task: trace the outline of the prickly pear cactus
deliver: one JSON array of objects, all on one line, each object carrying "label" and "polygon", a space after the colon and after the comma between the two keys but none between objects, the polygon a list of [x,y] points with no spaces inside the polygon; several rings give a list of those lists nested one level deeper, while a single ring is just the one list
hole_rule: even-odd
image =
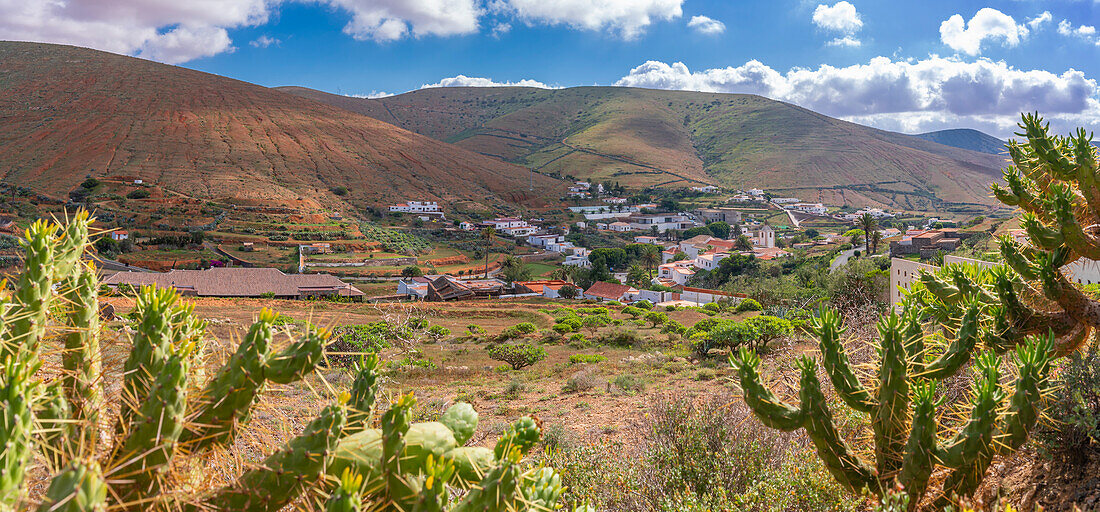
[{"label": "prickly pear cactus", "polygon": [[[327,493],[326,510],[339,511],[386,508],[425,512],[449,510],[552,510],[560,491],[560,480],[546,467],[533,474],[522,467],[521,460],[539,438],[538,426],[529,419],[519,421],[495,448],[462,447],[476,429],[477,415],[466,403],[450,408],[440,422],[410,424],[413,396],[403,397],[382,416],[382,429],[369,429],[378,388],[377,356],[364,356],[350,391],[320,413],[301,433],[223,488],[199,493],[180,486],[172,473],[177,464],[202,470],[211,449],[228,449],[250,420],[251,412],[268,383],[287,384],[307,377],[320,361],[328,332],[311,326],[279,353],[272,350],[276,313],[264,310],[228,362],[205,381],[201,370],[205,325],[175,291],[145,287],[137,295],[134,308],[135,330],[123,368],[119,413],[113,429],[101,429],[101,412],[105,409],[98,312],[98,280],[93,267],[81,261],[88,242],[89,215],[81,211],[63,227],[46,221],[35,222],[25,234],[26,267],[11,294],[0,294],[0,511],[34,508],[25,491],[27,470],[37,449],[57,472],[37,507],[41,511],[167,510],[204,511],[277,511],[299,502],[308,506]],[[43,383],[40,376],[42,345],[61,343],[62,376]],[[468,490],[456,503],[452,498],[457,490]],[[107,479],[96,460],[109,469]]]}]

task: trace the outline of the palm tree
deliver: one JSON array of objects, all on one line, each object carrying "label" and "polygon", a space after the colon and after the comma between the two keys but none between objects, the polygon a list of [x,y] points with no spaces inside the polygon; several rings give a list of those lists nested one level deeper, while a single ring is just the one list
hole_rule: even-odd
[{"label": "palm tree", "polygon": [[859,227],[864,231],[865,245],[865,249],[868,250],[871,248],[871,233],[876,231],[878,227],[878,221],[869,213],[864,213],[858,220]]},{"label": "palm tree", "polygon": [[738,236],[736,240],[736,248],[744,251],[748,251],[753,249],[753,245],[751,241],[748,236],[743,234]]},{"label": "palm tree", "polygon": [[485,264],[484,271],[486,280],[488,277],[488,261],[491,248],[497,232],[493,226],[488,227],[484,228],[481,234],[481,238],[486,241],[485,252]]},{"label": "palm tree", "polygon": [[656,246],[651,245],[646,247],[642,253],[640,258],[642,262],[646,267],[649,276],[652,280],[654,267],[660,264],[661,257],[660,256]]},{"label": "palm tree", "polygon": [[628,269],[627,274],[627,280],[628,284],[645,284],[646,278],[646,271],[640,266],[636,264],[632,264]]},{"label": "palm tree", "polygon": [[875,230],[870,238],[871,245],[869,250],[869,254],[877,254],[878,247],[882,240],[882,231]]}]

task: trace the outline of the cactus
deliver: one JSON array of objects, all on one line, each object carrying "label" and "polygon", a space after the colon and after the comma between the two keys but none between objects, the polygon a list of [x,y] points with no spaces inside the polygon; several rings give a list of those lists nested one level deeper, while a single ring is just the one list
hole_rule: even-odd
[{"label": "cactus", "polygon": [[982,338],[977,307],[968,307],[953,339],[938,357],[929,361],[928,340],[915,314],[888,315],[877,323],[880,337],[878,384],[875,388],[866,387],[858,380],[839,340],[844,332],[838,312],[824,309],[811,327],[820,340],[822,365],[840,399],[851,408],[870,416],[874,443],[874,462],[863,461],[838,432],[818,381],[816,361],[804,356],[799,363],[801,374],[798,407],[784,403],[762,383],[758,370],[760,359],[752,352],[744,349],[730,362],[738,372],[747,404],[766,426],[786,431],[804,428],[831,474],[841,483],[856,492],[868,491],[881,496],[900,484],[910,498],[911,507],[916,507],[926,492],[930,476],[937,466],[951,469],[940,502],[974,493],[994,455],[1008,455],[1020,447],[1038,416],[1038,404],[1046,387],[1055,336],[1033,337],[1015,349],[1014,358],[1019,373],[1007,404],[1000,383],[1000,361],[991,347],[973,357],[976,376],[972,386],[970,416],[962,428],[946,441],[937,429],[935,390],[937,381],[957,373],[972,356],[974,340]]},{"label": "cactus", "polygon": [[[12,295],[0,294],[0,447],[0,510],[12,510],[25,500],[24,481],[35,446],[47,456],[48,467],[57,469],[41,505],[41,510],[168,509],[277,510],[311,489],[319,489],[338,440],[345,435],[346,405],[330,405],[303,433],[227,487],[204,496],[165,487],[173,482],[166,475],[177,458],[203,454],[216,445],[226,446],[245,423],[266,381],[288,383],[304,378],[318,363],[327,332],[313,328],[274,357],[268,355],[274,313],[263,312],[239,351],[202,392],[196,388],[205,325],[174,290],[143,288],[135,303],[136,330],[125,362],[118,419],[109,442],[101,443],[100,412],[105,408],[101,371],[98,281],[94,267],[81,261],[87,243],[89,216],[81,211],[65,226],[42,220],[34,223],[25,233],[26,266]],[[46,334],[58,333],[63,374],[45,385],[39,380],[40,354]],[[361,379],[376,381],[372,366]],[[109,480],[100,471],[96,458],[108,468]]]},{"label": "cactus", "polygon": [[[381,417],[381,429],[366,429],[342,439],[328,473],[335,478],[340,475],[341,487],[334,492],[334,498],[341,493],[348,475],[354,474],[362,476],[360,491],[365,501],[375,503],[378,508],[389,510],[458,511],[555,511],[562,490],[560,478],[552,468],[523,469],[521,461],[540,439],[540,428],[535,420],[527,417],[518,420],[506,430],[494,448],[459,446],[458,439],[468,440],[477,425],[477,415],[468,404],[458,403],[448,409],[439,422],[410,423],[411,408],[416,404],[412,394],[399,397]],[[451,502],[449,488],[468,491],[459,501]]]},{"label": "cactus", "polygon": [[[98,280],[93,267],[81,261],[91,219],[82,211],[64,227],[41,220],[26,231],[26,270],[19,276],[14,294],[0,294],[0,507],[2,512],[26,505],[25,478],[36,447],[47,456],[47,468],[57,470],[38,509],[80,511],[169,509],[191,511],[221,510],[276,511],[307,495],[320,495],[334,481],[341,481],[325,505],[332,511],[351,511],[385,502],[424,512],[450,510],[469,502],[465,510],[532,510],[555,505],[561,481],[545,467],[536,476],[521,469],[520,460],[539,437],[538,426],[528,418],[509,431],[498,456],[488,448],[459,447],[472,436],[478,415],[465,403],[451,408],[441,422],[409,424],[413,397],[405,397],[383,415],[382,430],[368,429],[379,384],[377,355],[364,356],[350,391],[320,413],[303,432],[223,488],[200,494],[178,485],[169,475],[176,463],[193,467],[204,462],[212,448],[229,446],[248,423],[253,408],[268,382],[284,384],[304,379],[319,363],[328,332],[311,326],[283,350],[272,354],[276,313],[263,310],[227,363],[204,384],[201,369],[205,325],[176,291],[147,287],[138,292],[134,306],[135,330],[124,365],[118,419],[106,444],[99,416],[104,407],[98,310]],[[64,373],[45,384],[39,379],[41,345],[56,331]],[[452,504],[452,490],[469,490],[461,503]]]},{"label": "cactus", "polygon": [[1024,212],[1022,223],[1030,243],[1023,244],[1007,236],[1000,238],[1001,255],[1014,272],[1003,272],[996,276],[995,292],[1003,307],[993,312],[1003,317],[999,327],[1003,350],[1021,343],[1027,335],[1040,334],[1053,330],[1058,337],[1054,349],[1057,356],[1065,355],[1077,349],[1094,329],[1100,327],[1100,303],[1083,293],[1067,276],[1063,267],[1082,258],[1100,260],[1100,234],[1096,227],[1100,214],[1100,171],[1091,135],[1081,129],[1069,137],[1050,136],[1049,127],[1038,114],[1024,114],[1019,125],[1027,142],[1011,141],[1007,147],[1013,163],[1004,170],[1005,186],[992,184],[993,195],[1004,204],[1018,207]]}]

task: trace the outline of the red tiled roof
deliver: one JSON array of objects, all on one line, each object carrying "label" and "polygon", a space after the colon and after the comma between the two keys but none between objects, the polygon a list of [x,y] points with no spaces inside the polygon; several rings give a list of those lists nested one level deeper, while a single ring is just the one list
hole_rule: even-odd
[{"label": "red tiled roof", "polygon": [[617,300],[621,299],[623,295],[635,289],[628,285],[619,284],[604,282],[597,282],[588,289],[583,294],[613,300]]}]

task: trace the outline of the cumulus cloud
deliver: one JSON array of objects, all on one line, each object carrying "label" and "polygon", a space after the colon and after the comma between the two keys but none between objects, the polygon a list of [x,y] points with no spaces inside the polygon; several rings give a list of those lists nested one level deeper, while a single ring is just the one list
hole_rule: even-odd
[{"label": "cumulus cloud", "polygon": [[819,4],[814,10],[812,18],[813,23],[824,30],[841,34],[828,43],[829,46],[853,47],[861,46],[861,41],[855,37],[863,25],[862,19],[854,5],[845,0],[841,0],[833,5]]},{"label": "cumulus cloud", "polygon": [[422,85],[421,89],[427,88],[450,87],[531,87],[547,89],[557,88],[539,81],[528,79],[523,79],[516,82],[507,81],[505,82],[498,82],[490,78],[480,77],[469,77],[461,74],[454,77],[445,78],[436,83]]},{"label": "cumulus cloud", "polygon": [[683,0],[496,0],[491,5],[491,9],[503,13],[508,13],[529,24],[563,25],[586,30],[615,32],[624,39],[633,39],[642,34],[647,27],[656,21],[666,21],[681,17]]},{"label": "cumulus cloud", "polygon": [[1017,24],[1014,18],[996,9],[987,7],[979,10],[967,23],[961,15],[956,14],[941,23],[940,29],[941,41],[953,50],[965,53],[973,56],[981,53],[982,44],[987,41],[998,41],[1006,47],[1015,47],[1030,33],[1027,25]]},{"label": "cumulus cloud", "polygon": [[1060,35],[1079,38],[1100,46],[1100,37],[1097,37],[1097,30],[1094,26],[1086,25],[1075,26],[1067,20],[1063,20],[1059,22],[1057,30]]},{"label": "cumulus cloud", "polygon": [[393,41],[410,35],[415,37],[430,36],[447,36],[473,33],[479,29],[479,19],[483,12],[476,0],[326,0],[329,4],[347,11],[351,14],[352,18],[344,28],[344,32],[358,40],[373,40],[379,42]]},{"label": "cumulus cloud", "polygon": [[722,22],[703,15],[692,16],[687,26],[699,33],[708,35],[724,33],[726,26]]},{"label": "cumulus cloud", "polygon": [[254,47],[261,48],[266,48],[270,46],[274,45],[278,46],[281,42],[279,39],[270,37],[266,35],[261,35],[260,37],[250,42],[249,44]]},{"label": "cumulus cloud", "polygon": [[854,5],[844,0],[842,0],[831,6],[824,4],[819,4],[815,9],[812,17],[813,23],[824,29],[848,33],[854,33],[861,29],[863,25],[861,17]]},{"label": "cumulus cloud", "polygon": [[1029,29],[1033,30],[1037,30],[1051,22],[1053,18],[1052,14],[1048,11],[1044,11],[1044,12],[1037,16],[1033,18],[1028,19],[1026,23]]},{"label": "cumulus cloud", "polygon": [[38,41],[77,45],[123,54],[135,54],[169,63],[179,63],[232,50],[232,45],[226,29],[265,23],[269,15],[267,0],[117,0],[106,6],[99,0],[42,1],[0,0],[0,39]]},{"label": "cumulus cloud", "polygon": [[1004,137],[1009,134],[1019,112],[1036,110],[1064,121],[1067,128],[1075,121],[1082,125],[1100,128],[1096,115],[1100,114],[1100,90],[1096,81],[1073,69],[1057,74],[1041,70],[1020,70],[1001,62],[982,59],[971,61],[933,56],[922,60],[896,61],[886,57],[875,57],[867,63],[843,67],[823,65],[815,69],[795,68],[782,73],[754,59],[740,66],[693,71],[682,63],[646,62],[618,81],[617,85],[623,86],[715,92],[757,94],[789,102],[829,115],[892,129],[918,130],[923,127],[962,120],[979,120],[994,127],[989,130]]}]

